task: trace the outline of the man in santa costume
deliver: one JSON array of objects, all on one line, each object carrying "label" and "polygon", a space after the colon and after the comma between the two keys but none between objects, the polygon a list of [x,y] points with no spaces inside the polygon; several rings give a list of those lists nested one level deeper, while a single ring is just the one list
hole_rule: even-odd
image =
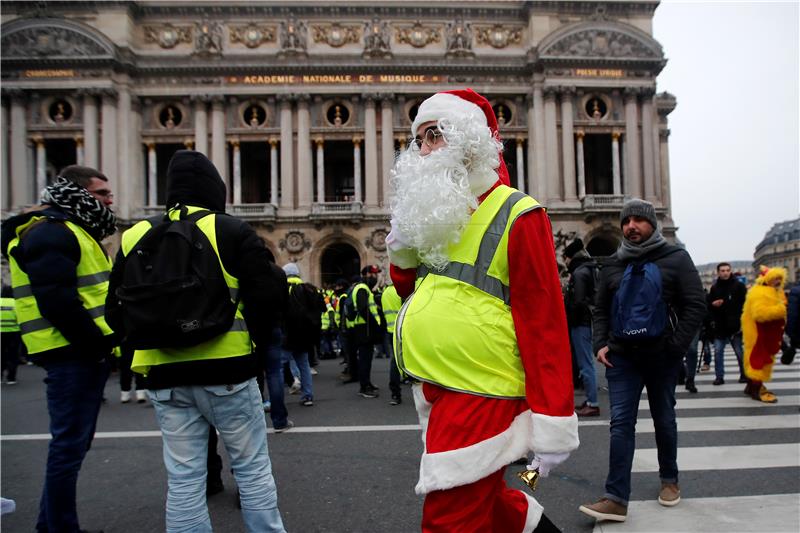
[{"label": "man in santa costume", "polygon": [[392,280],[404,302],[395,326],[396,360],[401,370],[416,381],[413,391],[425,445],[416,492],[425,495],[422,524],[423,532],[532,532],[559,531],[542,513],[542,506],[527,493],[507,488],[503,478],[506,466],[533,451],[532,469],[538,469],[542,477],[567,458],[579,443],[573,400],[570,348],[550,222],[544,210],[534,199],[510,187],[493,109],[485,98],[469,89],[437,93],[421,104],[412,126],[414,142],[400,155],[393,170],[392,229],[387,238]]}]

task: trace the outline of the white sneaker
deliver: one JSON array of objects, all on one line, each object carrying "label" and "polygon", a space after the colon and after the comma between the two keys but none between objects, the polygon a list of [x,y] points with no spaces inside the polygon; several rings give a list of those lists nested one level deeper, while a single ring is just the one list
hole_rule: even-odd
[{"label": "white sneaker", "polygon": [[129,391],[121,391],[120,398],[120,402],[122,403],[126,403],[130,402],[131,398],[131,392]]},{"label": "white sneaker", "polygon": [[318,371],[314,368],[312,367],[310,370],[311,375],[318,375]]},{"label": "white sneaker", "polygon": [[289,391],[290,394],[296,394],[300,391],[301,387],[301,383],[299,379],[298,378],[294,378],[293,384],[290,386]]},{"label": "white sneaker", "polygon": [[146,401],[147,397],[147,390],[137,390],[136,393],[136,399],[137,403],[143,403]]}]

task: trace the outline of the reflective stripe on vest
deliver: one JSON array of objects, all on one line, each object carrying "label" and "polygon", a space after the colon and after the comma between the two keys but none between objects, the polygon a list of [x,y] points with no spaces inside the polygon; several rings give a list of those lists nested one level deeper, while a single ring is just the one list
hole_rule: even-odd
[{"label": "reflective stripe on vest", "polygon": [[[366,290],[368,295],[368,308],[376,323],[380,325],[380,319],[373,293],[364,282],[358,282],[355,286],[351,294],[353,301],[353,305],[357,307],[357,301],[358,303],[357,295],[358,291]],[[366,319],[359,314],[354,321],[345,318],[346,328],[350,329],[358,325],[364,325],[367,323]]]},{"label": "reflective stripe on vest", "polygon": [[[12,252],[20,243],[19,236],[29,227],[49,217],[43,216],[34,216],[24,224],[16,228],[17,236],[9,243],[8,252],[17,316],[21,337],[29,353],[34,354],[69,345],[71,343],[48,320],[42,317],[30,286],[30,281],[27,275],[18,264]],[[80,226],[70,221],[58,221],[74,234],[80,250],[80,261],[76,267],[77,285],[77,293],[82,305],[86,309],[96,325],[104,335],[110,335],[112,331],[105,321],[104,308],[108,287],[108,279],[111,268],[111,262],[101,245]]]},{"label": "reflective stripe on vest", "polygon": [[15,308],[15,300],[11,297],[2,297],[0,300],[0,332],[6,333],[15,332],[19,332],[20,330],[17,320]]},{"label": "reflective stripe on vest", "polygon": [[420,270],[423,277],[412,295],[406,301],[399,312],[395,332],[395,345],[398,364],[405,373],[417,379],[434,383],[449,389],[490,397],[509,398],[525,398],[524,371],[521,364],[510,306],[508,263],[508,237],[515,221],[519,216],[540,206],[534,199],[507,186],[498,186],[481,204],[473,214],[458,244],[450,248],[449,256],[450,262],[443,272]]},{"label": "reflective stripe on vest", "polygon": [[[190,361],[220,359],[249,355],[252,350],[252,343],[242,311],[244,305],[239,301],[232,326],[227,332],[209,340],[188,348],[175,348],[135,350],[131,369],[146,376],[152,366]],[[239,289],[239,280],[227,272],[220,257],[216,237],[216,215],[212,213],[197,221],[197,226],[208,239],[219,260],[223,275],[230,292],[232,301],[236,301]],[[145,220],[138,223],[123,234],[121,246],[123,255],[127,255],[152,226],[149,221]],[[170,220],[178,220],[181,211],[172,208],[169,212]],[[204,208],[186,206],[189,215]]]},{"label": "reflective stripe on vest", "polygon": [[383,292],[381,298],[382,309],[386,320],[386,329],[388,333],[393,334],[395,330],[395,325],[398,312],[402,305],[402,301],[399,296],[394,285],[389,285]]}]

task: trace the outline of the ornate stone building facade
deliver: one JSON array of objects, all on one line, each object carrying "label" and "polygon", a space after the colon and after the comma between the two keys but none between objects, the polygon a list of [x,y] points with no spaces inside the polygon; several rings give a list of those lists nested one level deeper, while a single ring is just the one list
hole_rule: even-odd
[{"label": "ornate stone building facade", "polygon": [[787,286],[791,286],[800,282],[800,218],[777,223],[767,232],[762,240],[755,248],[753,266],[756,270],[762,265],[769,267],[784,267],[787,271]]},{"label": "ornate stone building facade", "polygon": [[117,212],[125,226],[164,209],[166,164],[176,149],[189,148],[208,154],[228,183],[230,213],[250,220],[280,263],[298,261],[305,277],[319,284],[356,272],[362,263],[387,264],[383,239],[388,230],[389,174],[396,152],[405,149],[416,107],[425,97],[440,90],[471,87],[489,97],[498,116],[513,184],[549,207],[557,248],[577,234],[596,256],[612,252],[620,239],[617,215],[625,197],[637,195],[654,203],[667,236],[674,237],[670,200],[667,115],[675,108],[675,98],[667,93],[656,94],[656,77],[666,63],[661,47],[652,37],[652,20],[658,1],[398,2],[256,2],[203,0],[196,2],[121,1],[99,2],[2,2],[2,208],[6,214],[34,202],[39,192],[66,164],[80,163],[100,168],[113,182]]}]

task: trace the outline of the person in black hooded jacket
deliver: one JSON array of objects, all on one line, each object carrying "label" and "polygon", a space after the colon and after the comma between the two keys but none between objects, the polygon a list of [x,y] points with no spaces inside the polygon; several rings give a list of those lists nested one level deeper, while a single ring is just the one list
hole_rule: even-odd
[{"label": "person in black hooded jacket", "polygon": [[741,317],[747,292],[746,286],[733,275],[731,265],[723,261],[716,266],[717,279],[711,288],[707,296],[708,309],[713,322],[715,379],[713,385],[724,385],[724,348],[729,342],[734,351],[740,371],[739,382],[743,384],[747,381],[744,373],[741,322]]},{"label": "person in black hooded jacket", "polygon": [[[205,497],[206,455],[210,425],[217,428],[228,452],[239,490],[243,519],[247,530],[252,532],[283,531],[267,447],[266,424],[256,377],[260,367],[250,343],[232,330],[194,347],[135,351],[132,370],[148,375],[150,401],[155,408],[164,443],[164,458],[168,476],[166,524],[168,530],[190,527],[211,530]],[[225,214],[226,188],[216,168],[201,152],[181,150],[175,153],[167,168],[167,210],[175,216],[184,208],[190,213],[203,209],[212,211],[217,252],[225,271],[239,281],[238,294],[249,337],[258,346],[268,346],[269,336],[286,305],[288,288],[283,271],[272,262],[263,242],[247,223]],[[108,324],[125,337],[116,291],[124,278],[126,256],[147,228],[130,229],[132,239],[123,234],[122,246],[112,271],[106,308]],[[238,349],[238,353],[205,353],[221,345]]]}]

